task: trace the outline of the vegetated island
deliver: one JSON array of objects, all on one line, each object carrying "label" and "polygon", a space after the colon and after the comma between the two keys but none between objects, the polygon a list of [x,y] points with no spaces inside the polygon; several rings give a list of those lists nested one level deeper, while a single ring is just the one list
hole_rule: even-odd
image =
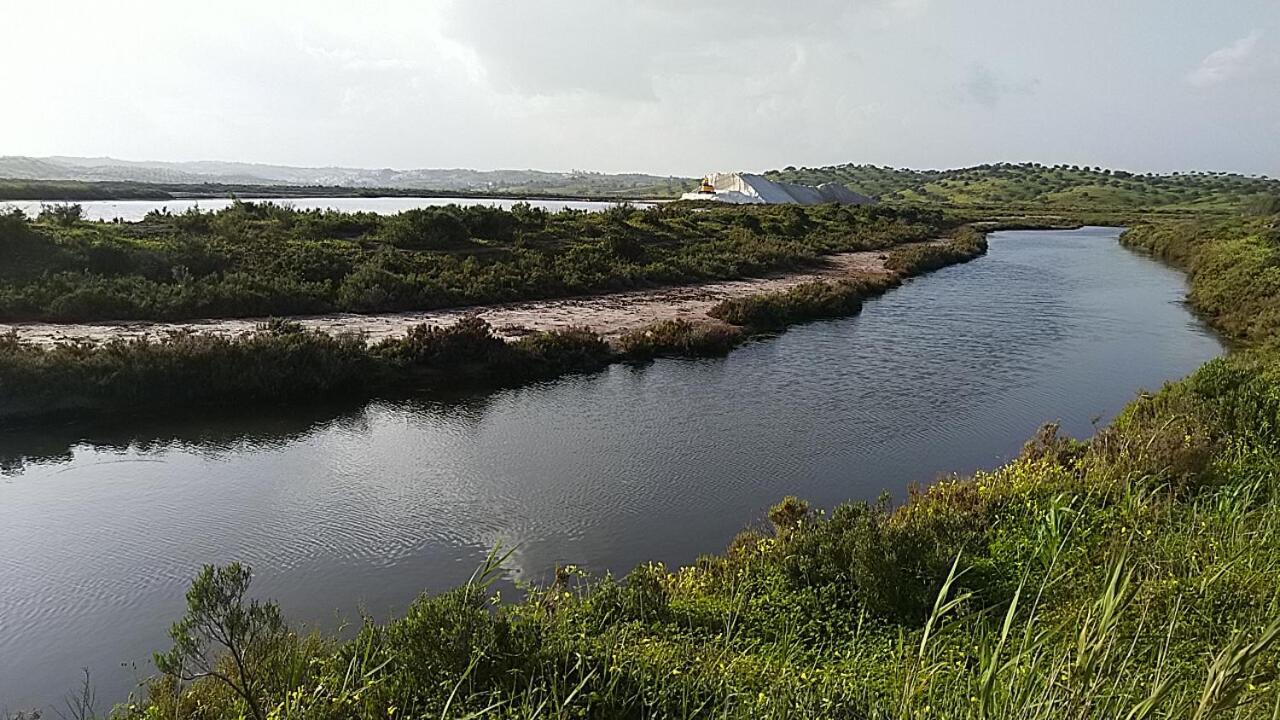
[{"label": "vegetated island", "polygon": [[[519,600],[499,598],[492,587],[502,559],[499,552],[462,588],[417,600],[402,617],[384,624],[366,622],[350,640],[293,632],[274,604],[250,600],[250,570],[239,565],[205,568],[190,587],[187,615],[172,627],[173,648],[158,657],[159,675],[116,714],[129,718],[644,717],[1269,718],[1280,704],[1280,593],[1280,217],[1280,206],[1252,203],[1191,217],[1133,219],[1121,241],[1189,272],[1191,305],[1239,347],[1181,381],[1136,398],[1113,424],[1085,442],[1063,437],[1048,425],[1013,462],[994,471],[945,479],[914,491],[903,505],[851,503],[825,513],[789,497],[770,509],[768,531],[745,530],[724,552],[680,569],[645,564],[623,578],[595,577],[565,566],[549,586],[527,588]],[[725,315],[786,317],[789,304],[770,301],[723,309]]]},{"label": "vegetated island", "polygon": [[[38,320],[281,315],[312,311],[380,312],[451,307],[745,277],[790,270],[803,274],[717,285],[722,300],[706,289],[659,290],[655,297],[701,292],[694,317],[668,317],[669,301],[648,299],[633,307],[658,313],[651,321],[635,314],[600,331],[570,324],[547,331],[504,325],[496,329],[470,312],[450,326],[404,322],[382,336],[309,330],[297,320],[264,321],[244,333],[182,332],[105,341],[40,343],[18,326],[0,340],[0,418],[10,421],[131,408],[288,401],[442,387],[487,387],[596,369],[616,360],[722,354],[751,336],[810,319],[856,313],[864,299],[885,292],[913,275],[980,255],[987,248],[983,236],[934,212],[883,208],[801,207],[711,208],[669,206],[640,210],[623,206],[600,213],[548,212],[522,205],[510,211],[484,207],[425,208],[393,215],[295,210],[268,204],[238,203],[218,213],[155,214],[141,223],[84,223],[70,206],[49,208],[34,221],[14,212],[0,219],[0,234],[13,262],[0,272],[0,319]],[[617,294],[571,303],[618,303]],[[344,318],[351,327],[367,327],[355,316]]]}]

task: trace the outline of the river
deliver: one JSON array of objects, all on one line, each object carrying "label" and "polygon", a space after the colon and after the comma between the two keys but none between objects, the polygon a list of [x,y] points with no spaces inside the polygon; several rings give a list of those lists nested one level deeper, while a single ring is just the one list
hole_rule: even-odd
[{"label": "river", "polygon": [[[616,202],[532,199],[490,198],[409,197],[346,197],[294,198],[246,198],[247,202],[264,203],[268,202],[290,206],[300,210],[326,209],[347,212],[370,212],[386,215],[417,208],[442,206],[453,204],[464,206],[483,205],[508,209],[515,204],[523,202],[555,212],[567,209],[595,212],[616,206]],[[136,200],[89,200],[72,202],[81,206],[84,218],[88,220],[111,221],[117,219],[130,222],[142,220],[149,212],[166,210],[175,214],[189,210],[216,211],[230,206],[235,200],[228,198],[207,198],[203,199]],[[0,200],[0,210],[10,207],[21,209],[29,216],[35,217],[44,205],[64,205],[63,201]],[[631,203],[637,207],[648,207],[651,203]]]},{"label": "river", "polygon": [[14,710],[59,701],[88,666],[105,707],[150,673],[150,651],[166,647],[166,628],[182,612],[184,587],[202,563],[242,560],[254,567],[256,592],[279,601],[290,619],[329,629],[366,611],[381,619],[401,611],[417,593],[461,583],[496,543],[516,548],[507,568],[512,578],[543,579],[559,562],[621,572],[649,558],[677,565],[722,548],[744,525],[761,523],[766,506],[788,493],[822,506],[894,493],[943,473],[993,467],[1014,454],[1041,423],[1056,419],[1070,435],[1084,436],[1109,419],[1142,388],[1155,389],[1222,352],[1222,346],[1181,303],[1186,289],[1181,274],[1118,246],[1116,228],[993,233],[988,256],[924,276],[867,304],[860,316],[797,327],[714,360],[665,360],[473,397],[371,403],[358,406],[4,431],[0,445],[0,707]]}]

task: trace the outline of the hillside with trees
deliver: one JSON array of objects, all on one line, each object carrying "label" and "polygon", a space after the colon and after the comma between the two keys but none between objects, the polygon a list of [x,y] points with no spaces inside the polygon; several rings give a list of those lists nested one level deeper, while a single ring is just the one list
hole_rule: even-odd
[{"label": "hillside with trees", "polygon": [[1162,174],[1140,173],[1086,166],[1000,163],[948,170],[916,170],[883,166],[850,164],[813,168],[788,168],[765,173],[772,179],[811,185],[833,181],[886,202],[904,202],[970,207],[1080,209],[1133,209],[1154,208],[1204,212],[1227,211],[1250,205],[1268,205],[1280,197],[1280,180],[1222,172],[1197,172]]},{"label": "hillside with trees", "polygon": [[[648,197],[674,197],[694,186],[693,179],[637,173],[613,174],[587,171],[479,170],[460,168],[375,169],[334,167],[311,168],[228,162],[143,162],[101,158],[0,156],[0,199],[106,199],[100,194],[84,194],[93,189],[132,193],[109,197],[154,197],[159,190],[176,196],[225,196],[230,192],[245,195],[268,188],[278,196],[367,194],[461,194],[643,198]],[[56,190],[58,194],[42,197],[34,196],[32,188]],[[146,196],[135,194],[143,191],[154,193]]]}]

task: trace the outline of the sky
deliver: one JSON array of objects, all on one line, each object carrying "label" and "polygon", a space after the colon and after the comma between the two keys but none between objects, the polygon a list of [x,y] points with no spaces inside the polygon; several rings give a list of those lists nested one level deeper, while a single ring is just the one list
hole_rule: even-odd
[{"label": "sky", "polygon": [[1223,170],[1280,176],[1280,0],[793,0],[494,1],[462,0],[140,2],[131,0],[4,0],[0,67],[7,68],[0,120],[0,155],[108,156],[134,160],[224,160],[307,166],[523,168],[700,175],[705,172],[856,163],[932,169],[1007,161],[1094,165],[1140,171]]}]

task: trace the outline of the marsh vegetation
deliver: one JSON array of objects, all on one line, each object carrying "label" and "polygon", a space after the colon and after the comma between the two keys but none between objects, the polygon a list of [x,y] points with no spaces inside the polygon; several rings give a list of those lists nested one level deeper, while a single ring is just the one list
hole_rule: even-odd
[{"label": "marsh vegetation", "polygon": [[418,310],[597,293],[751,276],[811,266],[823,255],[841,251],[876,250],[936,237],[953,224],[936,212],[880,208],[782,207],[696,209],[677,205],[640,210],[623,205],[600,213],[569,211],[554,213],[522,204],[508,211],[485,206],[420,208],[393,215],[294,210],[280,205],[239,202],[220,212],[153,213],[140,223],[83,222],[73,206],[51,206],[33,221],[16,210],[0,217],[0,319],[65,321],[178,319]]}]

